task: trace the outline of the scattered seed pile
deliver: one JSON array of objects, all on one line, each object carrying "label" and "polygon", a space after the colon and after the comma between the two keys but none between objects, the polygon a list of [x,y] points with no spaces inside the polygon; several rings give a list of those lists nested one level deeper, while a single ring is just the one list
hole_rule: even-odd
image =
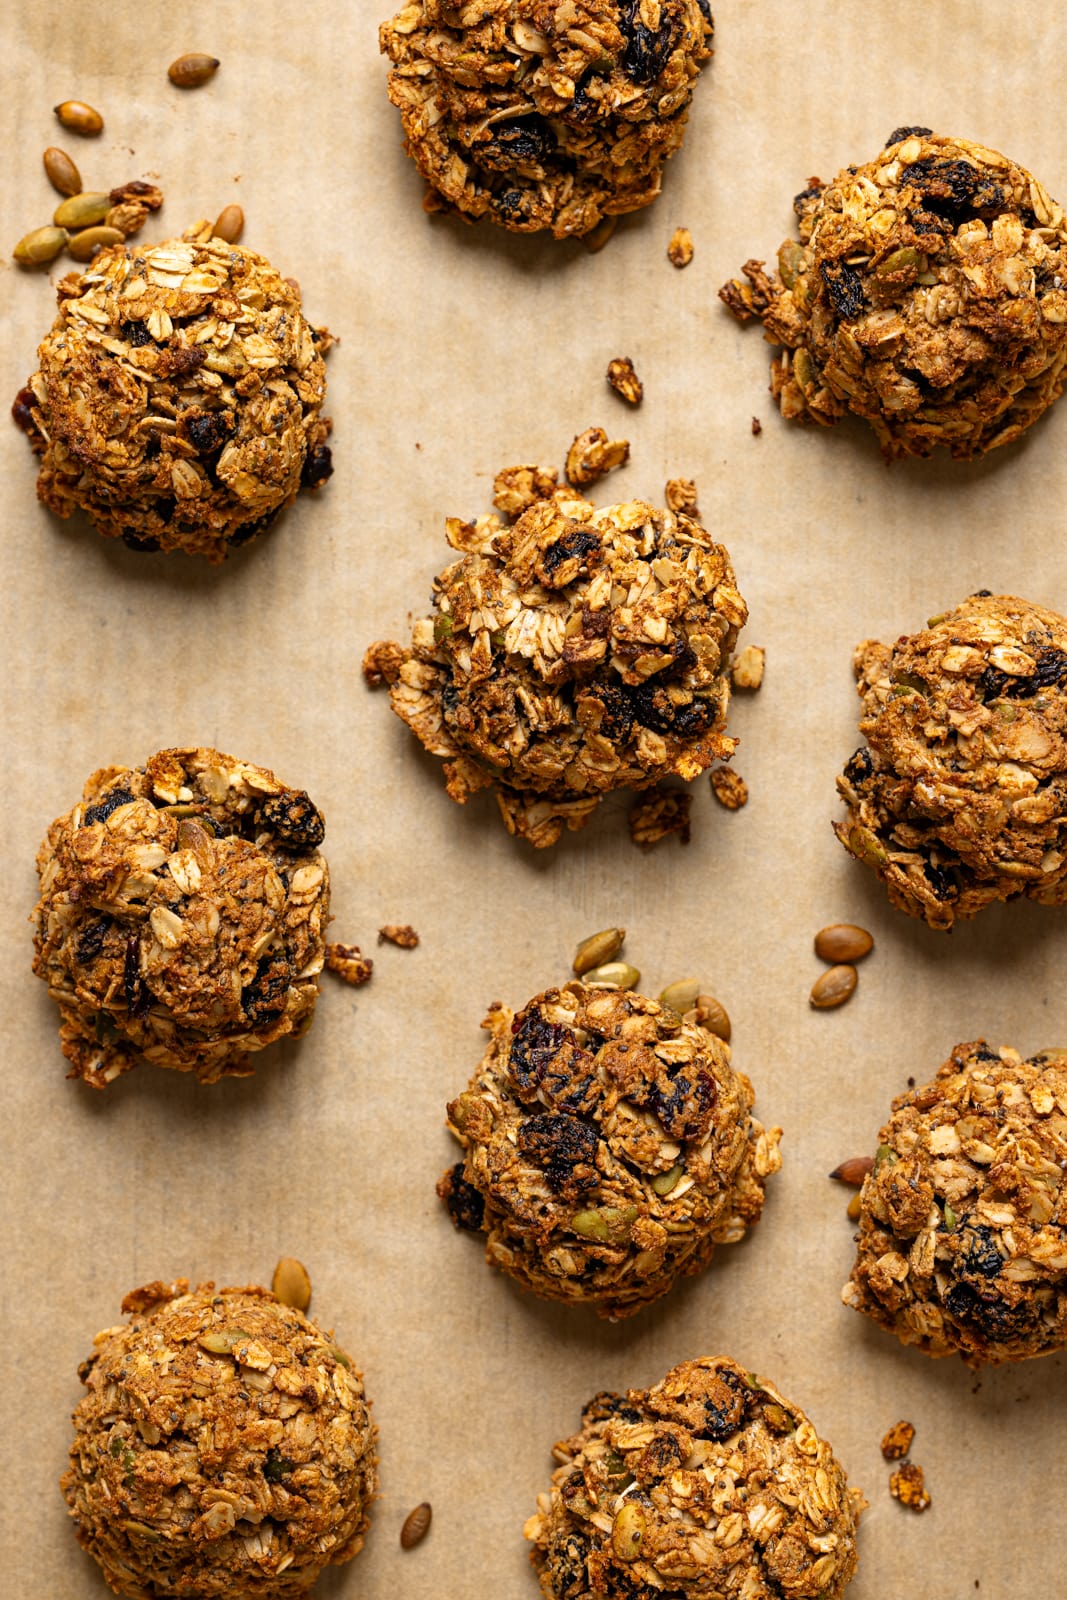
[{"label": "scattered seed pile", "polygon": [[596,1594],[614,1600],[766,1600],[775,1595],[795,1600],[839,1600],[857,1568],[856,1530],[865,1502],[806,1416],[769,1384],[723,1356],[683,1362],[651,1389],[598,1394],[583,1411],[581,1431],[554,1447],[559,1467],[524,1531],[534,1546],[531,1556],[546,1600],[580,1600]]},{"label": "scattered seed pile", "polygon": [[80,1543],[99,1564],[110,1587],[130,1600],[208,1600],[239,1595],[274,1600],[306,1594],[326,1567],[350,1560],[362,1547],[377,1486],[376,1429],[370,1419],[360,1374],[349,1357],[306,1316],[259,1288],[194,1289],[183,1279],[170,1286],[156,1282],[127,1296],[121,1308],[132,1320],[98,1334],[80,1374],[87,1391],[73,1413],[75,1436],[63,1487]]},{"label": "scattered seed pile", "polygon": [[429,187],[427,210],[451,210],[523,233],[551,229],[557,238],[587,234],[603,220],[648,205],[659,194],[663,163],[681,145],[694,84],[711,51],[712,26],[709,0],[563,0],[482,0],[476,5],[457,5],[454,0],[412,0],[380,29],[381,48],[392,60],[388,96],[401,113],[408,151]]},{"label": "scattered seed pile", "polygon": [[[573,491],[555,489],[555,473],[515,467],[498,476],[497,504],[518,520],[509,528],[494,514],[469,523],[449,518],[446,536],[462,557],[434,580],[436,616],[416,622],[410,650],[390,642],[373,645],[363,663],[369,682],[390,682],[392,707],[431,753],[447,758],[447,792],[460,804],[485,787],[494,787],[507,828],[539,847],[554,844],[563,830],[583,827],[604,795],[618,788],[643,789],[670,775],[691,779],[736,748],[724,731],[730,696],[729,659],[747,615],[727,552],[694,519],[634,501],[599,509]],[[526,496],[499,487],[525,471]]]},{"label": "scattered seed pile", "polygon": [[779,1168],[779,1128],[765,1129],[752,1117],[753,1091],[748,1079],[730,1066],[730,1047],[696,1022],[631,992],[571,983],[537,996],[517,1015],[497,1004],[482,1025],[491,1033],[485,1056],[467,1091],[448,1105],[449,1126],[464,1147],[465,1158],[445,1174],[437,1189],[457,1226],[487,1233],[486,1259],[541,1296],[594,1306],[603,1316],[626,1316],[666,1293],[678,1276],[705,1268],[718,1244],[738,1241],[762,1213],[765,1179]]},{"label": "scattered seed pile", "polygon": [[1063,389],[1067,351],[1067,223],[1062,209],[1029,173],[996,151],[917,128],[896,129],[882,153],[867,165],[846,168],[828,185],[815,180],[794,202],[800,237],[782,244],[775,274],[753,260],[719,294],[740,320],[761,319],[769,341],[784,348],[772,364],[772,389],[784,416],[832,425],[850,410],[868,419],[887,458],[928,454],[939,445],[966,459],[1013,441],[1049,407]]},{"label": "scattered seed pile", "polygon": [[1026,1061],[1008,1047],[995,1052],[980,1041],[957,1046],[934,1080],[895,1099],[889,1122],[880,1130],[878,1154],[862,1188],[857,1259],[842,1298],[902,1340],[938,1357],[959,1352],[972,1367],[1048,1354],[1067,1345],[1067,1177],[1064,1170],[1064,1131],[1067,1127],[1067,1051],[1046,1050]]},{"label": "scattered seed pile", "polygon": [[261,256],[215,237],[205,222],[167,243],[142,247],[117,245],[100,251],[81,278],[68,277],[59,284],[59,315],[38,352],[39,368],[16,400],[16,415],[41,459],[37,496],[61,518],[84,510],[99,532],[139,550],[183,551],[215,562],[266,531],[303,486],[316,487],[330,475],[329,423],[319,415],[325,395],[326,332],[312,328],[301,315],[299,291]]},{"label": "scattered seed pile", "polygon": [[849,814],[834,830],[851,854],[876,869],[894,905],[942,930],[991,903],[1024,895],[1050,906],[1067,902],[1067,622],[1062,616],[1011,596],[994,596],[983,590],[891,647],[870,640],[857,647],[855,666],[863,709],[859,728],[869,742],[852,756],[837,784]]},{"label": "scattered seed pile", "polygon": [[158,752],[142,768],[104,767],[87,781],[82,802],[52,824],[37,857],[41,897],[36,909],[35,968],[61,1009],[61,1044],[76,1076],[101,1089],[140,1060],[193,1073],[203,1082],[249,1071],[248,1057],[283,1036],[302,1033],[311,1025],[324,958],[329,896],[328,866],[317,850],[326,830],[321,816],[304,791],[287,788],[269,771],[201,747]]}]

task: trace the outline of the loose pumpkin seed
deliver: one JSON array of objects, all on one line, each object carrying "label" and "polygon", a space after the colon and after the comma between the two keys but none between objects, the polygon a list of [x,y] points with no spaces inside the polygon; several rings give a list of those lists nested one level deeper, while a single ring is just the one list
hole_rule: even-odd
[{"label": "loose pumpkin seed", "polygon": [[89,227],[103,222],[111,208],[109,193],[93,192],[80,192],[62,201],[54,213],[53,220],[56,226],[74,230]]},{"label": "loose pumpkin seed", "polygon": [[422,1502],[411,1511],[406,1518],[400,1532],[400,1546],[407,1551],[420,1543],[429,1530],[432,1518],[432,1505],[428,1502]]},{"label": "loose pumpkin seed", "polygon": [[240,205],[232,203],[223,208],[215,222],[213,232],[215,236],[229,243],[236,243],[240,238],[243,232],[245,220],[243,210]]},{"label": "loose pumpkin seed", "polygon": [[608,928],[586,938],[578,945],[573,961],[572,970],[578,977],[607,962],[613,961],[621,949],[625,939],[625,928]]},{"label": "loose pumpkin seed", "polygon": [[840,964],[830,968],[817,979],[811,990],[810,999],[811,1006],[817,1009],[829,1009],[837,1007],[845,1003],[855,991],[858,976],[854,967],[847,964]]},{"label": "loose pumpkin seed", "polygon": [[72,258],[80,262],[88,262],[102,248],[123,242],[124,236],[118,229],[101,225],[84,229],[71,236],[67,248]]},{"label": "loose pumpkin seed", "polygon": [[700,1026],[725,1042],[729,1042],[732,1030],[730,1018],[722,1004],[714,996],[698,995],[695,1008],[695,1021]]},{"label": "loose pumpkin seed", "polygon": [[311,1297],[311,1282],[306,1269],[297,1258],[283,1257],[278,1262],[273,1275],[272,1284],[272,1291],[281,1303],[301,1311],[307,1311]]},{"label": "loose pumpkin seed", "polygon": [[193,52],[184,54],[170,64],[167,75],[172,84],[180,88],[187,89],[201,86],[213,77],[220,64],[218,59],[203,53]]},{"label": "loose pumpkin seed", "polygon": [[841,963],[855,963],[870,953],[874,943],[873,938],[868,931],[856,925],[844,924],[834,924],[821,929],[815,936],[814,947],[817,957],[834,965]]},{"label": "loose pumpkin seed", "polygon": [[69,130],[85,136],[95,136],[100,134],[104,125],[102,115],[86,103],[76,100],[68,100],[54,107],[54,112],[61,124]]},{"label": "loose pumpkin seed", "polygon": [[608,962],[589,971],[584,975],[584,981],[590,985],[611,987],[628,990],[634,990],[641,979],[639,970],[626,962]]},{"label": "loose pumpkin seed", "polygon": [[81,192],[83,187],[80,173],[76,165],[66,152],[56,147],[50,147],[43,153],[43,162],[46,174],[53,187],[62,195],[72,196]]},{"label": "loose pumpkin seed", "polygon": [[14,259],[22,265],[40,265],[53,261],[67,243],[69,236],[64,229],[53,226],[46,226],[33,230],[24,236],[16,245],[13,252]]},{"label": "loose pumpkin seed", "polygon": [[660,994],[658,998],[661,1005],[681,1016],[695,1006],[699,995],[699,981],[695,979],[682,979],[668,985]]}]

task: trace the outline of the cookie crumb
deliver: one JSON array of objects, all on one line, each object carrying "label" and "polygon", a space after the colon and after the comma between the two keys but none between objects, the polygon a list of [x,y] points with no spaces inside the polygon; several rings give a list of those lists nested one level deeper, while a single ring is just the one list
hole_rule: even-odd
[{"label": "cookie crumb", "polygon": [[674,267],[680,269],[685,267],[693,260],[694,250],[692,238],[688,229],[680,227],[675,230],[667,249],[668,257]]},{"label": "cookie crumb", "polygon": [[915,1434],[914,1426],[910,1422],[902,1420],[894,1424],[883,1437],[880,1448],[884,1459],[892,1461],[902,1459],[908,1454]]},{"label": "cookie crumb", "polygon": [[683,514],[697,520],[700,519],[695,480],[680,477],[667,480],[665,487],[665,499],[668,509],[676,514]]},{"label": "cookie crumb", "polygon": [[710,782],[715,799],[725,808],[731,811],[737,811],[747,803],[749,797],[747,784],[740,774],[728,767],[719,767],[710,773]]},{"label": "cookie crumb", "polygon": [[358,946],[339,943],[327,944],[325,955],[325,966],[353,987],[360,986],[368,982],[373,974],[373,960],[368,957],[363,957]]},{"label": "cookie crumb", "polygon": [[650,797],[638,799],[630,811],[629,828],[632,841],[644,849],[649,849],[671,834],[677,833],[681,844],[688,844],[691,836],[690,822],[691,794],[671,790],[654,792]]},{"label": "cookie crumb", "polygon": [[391,685],[396,682],[405,658],[405,653],[399,644],[389,641],[380,641],[370,645],[364,653],[362,664],[362,675],[370,687],[379,687],[384,684]]},{"label": "cookie crumb", "polygon": [[553,468],[529,464],[521,464],[501,469],[494,478],[493,505],[512,522],[538,501],[551,498],[558,486],[558,472]]},{"label": "cookie crumb", "polygon": [[761,687],[764,672],[766,651],[761,647],[748,645],[739,653],[733,665],[731,674],[733,686],[737,690],[756,691]]},{"label": "cookie crumb", "polygon": [[891,1495],[907,1508],[918,1513],[925,1511],[931,1503],[930,1497],[925,1488],[922,1468],[912,1463],[906,1462],[890,1475],[889,1485]]},{"label": "cookie crumb", "polygon": [[574,438],[567,455],[565,469],[567,481],[573,488],[583,488],[592,484],[612,470],[625,465],[629,458],[630,447],[628,440],[609,440],[604,430],[598,427],[590,427]]},{"label": "cookie crumb", "polygon": [[610,361],[607,370],[607,382],[629,405],[638,406],[643,398],[643,385],[637,375],[630,357],[616,357]]},{"label": "cookie crumb", "polygon": [[758,437],[762,432],[762,423],[759,417],[753,416],[751,419],[751,431],[752,435]]},{"label": "cookie crumb", "polygon": [[378,940],[379,944],[387,942],[403,949],[415,949],[419,943],[419,937],[415,929],[409,925],[386,925],[378,929]]}]

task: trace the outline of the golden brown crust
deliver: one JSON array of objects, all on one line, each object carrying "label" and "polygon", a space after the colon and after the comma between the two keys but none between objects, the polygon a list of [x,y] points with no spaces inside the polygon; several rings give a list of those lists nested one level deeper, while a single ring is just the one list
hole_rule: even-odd
[{"label": "golden brown crust", "polygon": [[837,784],[849,814],[834,830],[851,854],[876,869],[893,904],[943,930],[995,901],[1024,896],[1052,906],[1067,900],[1067,618],[1021,599],[982,592],[891,647],[867,640],[856,651],[855,668],[864,709],[859,728],[869,743],[853,754]]},{"label": "golden brown crust", "polygon": [[664,1594],[683,1600],[839,1600],[857,1568],[856,1530],[865,1502],[859,1490],[849,1489],[843,1469],[803,1413],[767,1382],[722,1356],[680,1363],[651,1389],[598,1395],[585,1407],[581,1431],[554,1447],[559,1467],[524,1529],[545,1600],[657,1600]]},{"label": "golden brown crust", "polygon": [[250,1071],[249,1056],[279,1038],[304,1032],[312,1020],[324,957],[329,898],[328,868],[318,849],[326,831],[321,816],[305,792],[289,788],[268,771],[205,747],[160,751],[139,768],[102,768],[87,781],[82,802],[52,824],[37,856],[41,895],[35,914],[35,969],[60,1007],[62,1047],[75,1076],[100,1089],[141,1060],[193,1073],[203,1082]]},{"label": "golden brown crust", "polygon": [[698,1024],[634,993],[571,983],[537,996],[517,1015],[497,1004],[483,1023],[492,1037],[467,1091],[449,1104],[449,1125],[466,1152],[437,1188],[457,1225],[487,1233],[486,1259],[541,1296],[594,1306],[602,1316],[625,1317],[664,1294],[680,1274],[698,1272],[709,1262],[717,1244],[737,1241],[761,1215],[766,1177],[780,1168],[779,1129],[766,1130],[751,1114],[753,1091],[748,1079],[731,1067],[729,1047]]},{"label": "golden brown crust", "polygon": [[938,445],[965,459],[1014,441],[1062,392],[1067,366],[1067,224],[1062,210],[1028,172],[998,153],[963,139],[940,137],[925,129],[899,129],[875,161],[845,169],[828,185],[815,178],[795,202],[800,234],[779,249],[777,272],[766,274],[761,261],[750,261],[719,295],[739,320],[761,319],[769,340],[783,349],[772,365],[772,391],[784,416],[831,425],[850,409],[872,424],[886,458],[929,454]]},{"label": "golden brown crust", "polygon": [[1067,1052],[1046,1049],[1026,1062],[1012,1049],[991,1050],[981,1041],[957,1046],[934,1080],[895,1099],[890,1121],[880,1130],[878,1155],[862,1189],[857,1258],[841,1298],[905,1342],[935,1357],[959,1353],[972,1367],[1053,1353],[1067,1345],[1067,1177]]},{"label": "golden brown crust", "polygon": [[260,255],[213,237],[206,222],[163,244],[116,246],[101,251],[80,278],[68,277],[60,287],[58,317],[38,351],[39,369],[28,382],[34,401],[26,429],[41,458],[37,495],[60,518],[84,510],[99,532],[141,550],[181,551],[221,563],[230,551],[263,533],[304,484],[314,488],[330,475],[329,423],[321,416],[329,335],[310,326],[301,313],[299,292]]},{"label": "golden brown crust", "polygon": [[237,1595],[269,1600],[306,1594],[325,1567],[351,1559],[362,1547],[377,1486],[376,1430],[370,1418],[360,1375],[349,1357],[312,1320],[259,1287],[190,1290],[185,1279],[170,1285],[155,1283],[126,1297],[122,1308],[132,1321],[100,1333],[80,1374],[87,1391],[73,1413],[75,1436],[62,1485],[81,1545],[97,1560],[111,1589],[130,1600],[206,1600]]}]

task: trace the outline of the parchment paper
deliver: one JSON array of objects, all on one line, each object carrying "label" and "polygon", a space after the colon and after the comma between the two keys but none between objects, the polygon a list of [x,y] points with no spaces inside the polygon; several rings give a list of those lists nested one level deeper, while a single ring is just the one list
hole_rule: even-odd
[{"label": "parchment paper", "polygon": [[[872,157],[894,125],[921,122],[1010,152],[1062,199],[1067,192],[1063,77],[1067,15],[1045,3],[1015,22],[1000,0],[917,0],[809,7],[792,0],[721,0],[714,60],[698,88],[687,141],[654,208],[624,223],[602,255],[424,216],[376,48],[377,4],[71,5],[23,0],[8,22],[3,131],[4,250],[52,214],[39,154],[52,142],[72,150],[90,188],[157,173],[167,201],[141,237],[159,239],[237,199],[248,214],[245,241],[302,282],[307,313],[342,336],[329,362],[336,477],[224,570],[128,551],[37,509],[31,453],[14,427],[3,426],[5,900],[0,932],[5,1040],[1,1592],[13,1597],[101,1597],[103,1580],[76,1545],[59,1492],[80,1362],[129,1289],[155,1277],[267,1282],[279,1253],[299,1255],[314,1280],[313,1309],[362,1364],[381,1431],[382,1493],[365,1553],[319,1586],[323,1597],[533,1600],[521,1526],[590,1393],[656,1381],[678,1359],[721,1351],[766,1374],[806,1408],[869,1498],[854,1600],[983,1600],[1062,1595],[1064,1357],[982,1375],[904,1349],[838,1303],[853,1255],[844,1191],[825,1176],[841,1159],[870,1149],[893,1094],[933,1073],[956,1041],[981,1036],[1030,1051],[1064,1041],[1065,915],[1014,903],[944,938],[897,914],[831,837],[835,774],[858,742],[850,650],[864,636],[892,638],[983,585],[1067,610],[1067,402],[1014,447],[973,466],[940,461],[885,468],[865,427],[804,431],[781,422],[767,394],[768,348],[729,319],[714,291],[750,255],[773,257],[805,180]],[[445,560],[443,517],[488,511],[493,471],[514,460],[561,462],[573,434],[595,422],[632,439],[632,463],[598,497],[660,499],[667,475],[695,475],[706,523],[730,548],[768,666],[763,691],[733,710],[750,805],[731,816],[697,783],[692,844],[638,853],[627,839],[624,802],[606,804],[587,831],[540,855],[507,838],[488,797],[462,811],[445,798],[438,770],[357,672],[366,642],[405,635]],[[756,1232],[646,1315],[615,1326],[523,1297],[453,1231],[432,1186],[456,1154],[442,1119],[481,1053],[480,1016],[494,997],[515,1005],[566,975],[578,939],[618,921],[647,992],[694,974],[732,1013],[736,1062],[755,1080],[759,1115],[784,1126],[784,1163]],[[328,979],[311,1036],[265,1057],[255,1077],[212,1088],[144,1067],[101,1095],[65,1080],[53,1006],[29,972],[34,849],[94,768],[183,742],[215,744],[308,789],[327,815],[337,937],[372,948],[372,985],[356,992]],[[815,929],[839,918],[866,924],[878,941],[850,1005],[827,1015],[808,1010]],[[5,265],[2,286],[4,396],[24,384],[55,305],[46,278]],[[918,1519],[890,1500],[879,1438],[900,1417],[911,1419],[934,1505]],[[210,86],[181,95],[164,78],[172,57],[208,49],[224,63]],[[73,95],[100,107],[107,127],[96,142],[62,134],[50,107]],[[606,389],[607,360],[630,354],[647,390],[635,414]],[[396,1541],[403,1515],[422,1498],[435,1506],[430,1538],[410,1555]],[[379,924],[413,922],[419,950],[373,949]],[[675,225],[691,228],[697,255],[679,274],[665,255]]]}]

